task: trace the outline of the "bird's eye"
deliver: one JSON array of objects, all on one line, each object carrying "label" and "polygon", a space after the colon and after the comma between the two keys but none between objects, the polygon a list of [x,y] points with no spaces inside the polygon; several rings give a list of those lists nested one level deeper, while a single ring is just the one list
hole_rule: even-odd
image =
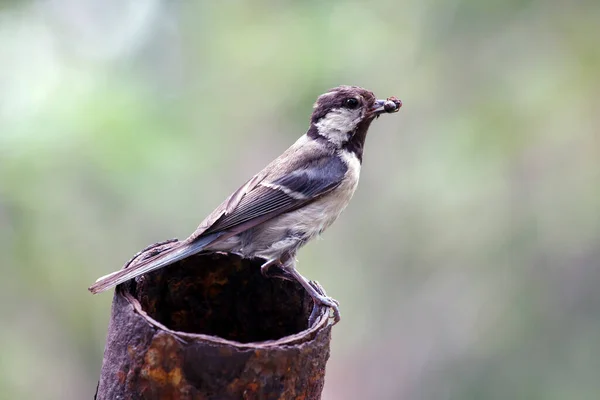
[{"label": "bird's eye", "polygon": [[358,107],[359,103],[359,101],[355,98],[347,98],[349,99],[345,99],[343,104],[344,106],[345,107],[349,109],[354,109]]}]

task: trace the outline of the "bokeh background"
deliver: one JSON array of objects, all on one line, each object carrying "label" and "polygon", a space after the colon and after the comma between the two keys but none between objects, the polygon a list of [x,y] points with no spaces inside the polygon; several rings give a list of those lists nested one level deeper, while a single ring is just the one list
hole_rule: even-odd
[{"label": "bokeh background", "polygon": [[368,87],[381,97],[396,95],[405,103],[400,113],[377,120],[368,136],[361,183],[351,206],[323,238],[301,250],[299,269],[309,278],[319,280],[342,305],[343,320],[335,329],[323,399],[599,399],[600,395],[600,11],[599,1],[471,0],[430,1],[426,0],[330,1],[19,0],[0,3],[0,399],[84,399],[93,397],[102,359],[111,295],[91,296],[86,289],[98,276],[115,270],[145,245],[173,237],[185,238],[222,199],[291,144],[306,129],[314,98],[331,87],[346,83]]}]

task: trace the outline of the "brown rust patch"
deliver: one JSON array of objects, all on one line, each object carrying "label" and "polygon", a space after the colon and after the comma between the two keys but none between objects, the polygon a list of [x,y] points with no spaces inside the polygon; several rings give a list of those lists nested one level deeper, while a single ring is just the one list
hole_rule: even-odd
[{"label": "brown rust patch", "polygon": [[146,379],[152,381],[153,385],[178,387],[184,380],[181,368],[182,363],[180,354],[181,352],[180,344],[171,336],[163,333],[160,333],[154,337],[144,357],[144,363],[141,369],[141,376]]},{"label": "brown rust patch", "polygon": [[119,371],[121,370],[117,371],[117,379],[120,384],[124,384],[126,380],[127,374],[123,371]]}]

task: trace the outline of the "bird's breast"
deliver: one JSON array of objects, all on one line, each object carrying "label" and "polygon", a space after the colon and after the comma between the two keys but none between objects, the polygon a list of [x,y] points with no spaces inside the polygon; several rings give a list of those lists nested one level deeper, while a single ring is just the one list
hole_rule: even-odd
[{"label": "bird's breast", "polygon": [[342,152],[340,156],[348,168],[342,181],[336,188],[322,197],[307,205],[284,216],[284,223],[304,233],[306,241],[322,232],[333,223],[349,203],[357,187],[359,179],[361,165],[356,156],[352,153]]},{"label": "bird's breast", "polygon": [[330,225],[348,205],[358,185],[361,165],[357,158],[353,153],[343,152],[340,156],[348,168],[343,180],[338,187],[333,190],[321,199],[315,202],[317,207],[322,207],[324,211],[325,226],[321,230],[321,231]]}]

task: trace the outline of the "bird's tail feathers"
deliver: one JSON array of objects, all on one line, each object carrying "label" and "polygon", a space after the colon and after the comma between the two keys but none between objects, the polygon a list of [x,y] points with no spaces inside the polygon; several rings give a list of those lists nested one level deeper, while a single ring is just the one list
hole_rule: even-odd
[{"label": "bird's tail feathers", "polygon": [[94,294],[107,290],[136,277],[169,265],[200,252],[220,235],[214,234],[202,238],[190,243],[185,243],[178,246],[151,258],[130,266],[128,268],[113,272],[98,279],[88,290]]}]

